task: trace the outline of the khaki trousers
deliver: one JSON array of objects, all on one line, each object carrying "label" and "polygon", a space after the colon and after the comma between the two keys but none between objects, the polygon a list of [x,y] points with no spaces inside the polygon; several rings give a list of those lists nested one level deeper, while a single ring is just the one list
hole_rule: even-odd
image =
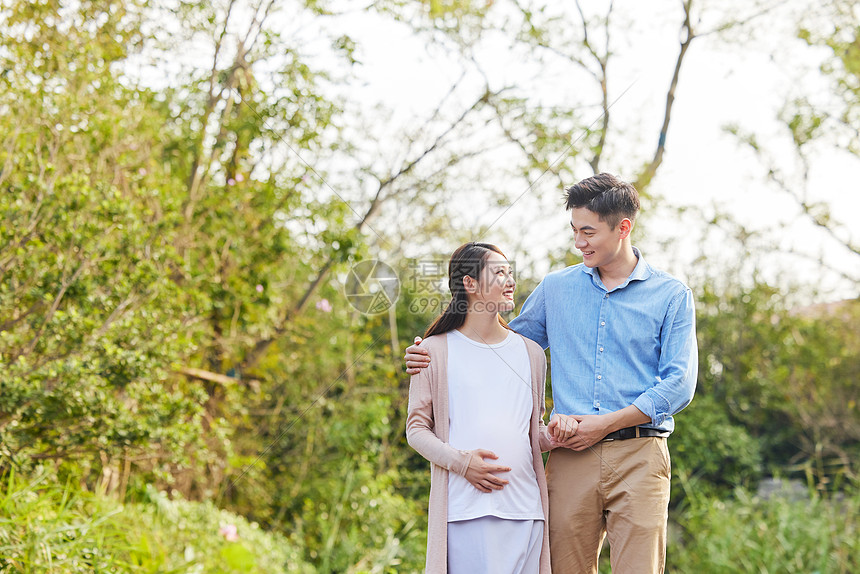
[{"label": "khaki trousers", "polygon": [[645,437],[601,442],[588,449],[579,452],[564,448],[554,449],[549,456],[546,470],[549,494],[549,521],[552,568],[553,574],[597,574],[599,556],[604,537],[608,537],[610,548],[610,561],[613,574],[662,574],[664,570],[670,482],[670,459],[665,437]]}]

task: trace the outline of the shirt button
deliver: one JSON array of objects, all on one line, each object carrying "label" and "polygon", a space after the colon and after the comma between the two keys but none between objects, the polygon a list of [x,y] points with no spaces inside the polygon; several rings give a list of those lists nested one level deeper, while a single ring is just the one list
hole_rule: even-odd
[{"label": "shirt button", "polygon": [[597,378],[599,380],[603,379],[602,378],[602,375],[598,375]]},{"label": "shirt button", "polygon": [[605,298],[609,298],[609,294],[607,294],[609,293],[605,294]]},{"label": "shirt button", "polygon": [[599,408],[600,407],[600,403],[599,401],[595,401],[594,406],[595,408]]},{"label": "shirt button", "polygon": [[602,321],[601,324],[601,326],[605,326],[606,322],[605,324],[605,321]]},{"label": "shirt button", "polygon": [[603,346],[602,348],[601,346],[599,349],[600,352],[603,352],[604,350]]}]

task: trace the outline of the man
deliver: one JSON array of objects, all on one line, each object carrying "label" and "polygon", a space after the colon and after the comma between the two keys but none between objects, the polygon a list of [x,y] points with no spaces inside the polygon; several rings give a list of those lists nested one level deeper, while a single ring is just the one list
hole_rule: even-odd
[{"label": "man", "polygon": [[[554,413],[569,414],[579,423],[575,434],[550,453],[546,469],[549,492],[551,558],[554,574],[597,573],[598,558],[604,537],[609,539],[612,570],[614,574],[664,572],[671,464],[665,438],[674,430],[673,416],[692,401],[697,373],[694,303],[690,289],[676,279],[648,265],[629,239],[639,210],[639,194],[632,185],[603,172],[566,188],[566,204],[577,249],[582,253],[583,263],[548,274],[526,301],[519,316],[510,323],[511,328],[551,350]],[[416,344],[407,348],[407,372],[413,373],[430,363],[430,356]]]}]

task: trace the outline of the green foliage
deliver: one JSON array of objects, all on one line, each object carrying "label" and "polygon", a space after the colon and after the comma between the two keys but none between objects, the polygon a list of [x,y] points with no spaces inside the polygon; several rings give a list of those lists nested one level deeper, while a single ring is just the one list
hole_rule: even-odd
[{"label": "green foliage", "polygon": [[667,571],[690,572],[705,574],[766,573],[792,574],[857,572],[860,567],[860,497],[855,490],[847,496],[827,498],[816,495],[807,500],[793,500],[779,496],[766,500],[751,495],[739,488],[730,499],[690,496],[691,505],[675,518],[682,529],[680,540],[668,547]]},{"label": "green foliage", "polygon": [[178,331],[184,314],[177,304],[177,287],[167,279],[167,255],[160,244],[159,229],[138,218],[138,205],[112,190],[99,190],[70,177],[55,182],[53,194],[7,193],[0,196],[0,208],[9,224],[2,243],[21,247],[3,250],[6,271],[0,284],[0,315],[6,317],[0,336],[0,366],[4,373],[0,398],[4,454],[19,461],[24,454],[51,452],[52,458],[74,458],[99,452],[112,456],[127,453],[174,457],[193,440],[202,397],[191,389],[185,393],[168,383],[169,367],[186,345]]},{"label": "green foliage", "polygon": [[[699,297],[697,320],[700,354],[698,401],[707,396],[707,408],[725,411],[714,416],[724,417],[729,438],[741,427],[758,442],[765,465],[786,470],[812,470],[821,482],[820,488],[844,474],[852,477],[856,471],[854,463],[860,442],[854,382],[860,374],[856,359],[860,345],[855,327],[859,311],[857,300],[841,302],[831,310],[821,307],[793,313],[786,310],[780,292],[767,285],[757,283],[747,288],[734,286],[718,292],[707,286]],[[751,465],[754,461],[753,452],[749,446],[734,454]],[[750,442],[741,433],[734,436],[739,445]],[[685,469],[695,475],[698,466]],[[677,418],[690,417],[689,413],[683,413]],[[789,467],[785,461],[792,461],[795,466]],[[717,461],[722,456],[715,451]]]},{"label": "green foliage", "polygon": [[[318,349],[316,361],[296,361],[295,342],[283,342],[280,365],[286,378],[270,381],[264,394],[248,409],[256,413],[245,433],[237,433],[236,450],[247,451],[267,445],[259,457],[239,462],[245,474],[237,485],[224,493],[230,506],[273,529],[289,531],[302,543],[307,558],[325,572],[361,571],[383,568],[399,571],[417,571],[423,563],[425,491],[416,497],[412,471],[400,463],[411,451],[402,440],[405,397],[402,380],[394,375],[394,364],[388,340],[387,325],[381,318],[363,317],[352,311],[343,295],[325,291],[333,306],[332,312],[312,312],[317,328],[313,339],[302,343]],[[358,371],[348,368],[359,359],[364,367]],[[346,325],[351,321],[359,321],[353,334]],[[426,465],[420,474],[426,484]],[[346,371],[339,359],[346,356]]]},{"label": "green foliage", "polygon": [[860,141],[857,136],[857,127],[860,122],[860,28],[857,24],[856,8],[852,2],[844,0],[831,0],[822,5],[829,25],[824,29],[807,27],[806,23],[800,23],[797,36],[812,46],[826,48],[830,53],[820,69],[825,77],[832,82],[832,104],[826,107],[812,105],[805,101],[789,104],[789,110],[795,110],[790,125],[796,134],[795,126],[800,125],[818,127],[825,120],[836,120],[828,122],[826,132],[818,135],[828,137],[838,134],[848,140],[848,145],[844,146],[844,139],[836,140],[837,147],[846,147],[855,155],[860,154]]},{"label": "green foliage", "polygon": [[732,422],[723,405],[716,403],[712,396],[705,394],[694,399],[693,403],[676,418],[676,428],[669,441],[672,457],[672,501],[674,506],[685,499],[685,485],[699,492],[704,491],[722,498],[738,486],[755,487],[763,469],[759,443],[743,425]]},{"label": "green foliage", "polygon": [[[196,567],[202,572],[231,574],[241,572],[254,573],[285,572],[307,573],[316,571],[303,561],[295,543],[279,534],[263,531],[258,525],[230,512],[216,508],[211,502],[192,502],[179,499],[173,500],[150,487],[147,491],[148,502],[124,506],[125,527],[131,530],[129,538],[137,543],[131,551],[130,562],[138,564],[149,572],[163,572]],[[130,522],[139,516],[139,526],[135,529]],[[231,527],[235,527],[235,540],[229,540]]]},{"label": "green foliage", "polygon": [[[98,461],[113,467],[120,458],[148,459],[155,468],[186,459],[186,449],[195,445],[204,395],[170,381],[170,367],[190,346],[181,328],[186,317],[176,284],[170,280],[176,256],[171,243],[171,219],[162,214],[168,187],[153,183],[161,179],[148,154],[158,116],[148,105],[150,94],[129,89],[110,70],[137,38],[134,3],[82,3],[69,22],[56,17],[53,3],[13,3],[3,14],[4,75],[0,81],[0,105],[16,111],[0,115],[0,131],[4,133],[0,240],[0,410],[3,461],[21,465],[38,458]],[[99,23],[92,26],[75,26],[75,17]]]},{"label": "green foliage", "polygon": [[[123,505],[110,498],[79,491],[69,485],[63,487],[43,475],[29,482],[11,473],[5,477],[0,509],[0,570],[26,573],[90,573],[95,572],[142,573],[194,572],[220,574],[302,573],[315,571],[302,561],[293,543],[280,535],[263,532],[257,525],[229,512],[215,508],[210,502],[199,503],[171,499],[152,488],[148,488],[145,502]],[[228,540],[235,528],[235,540]]]},{"label": "green foliage", "polygon": [[[332,139],[336,106],[321,95],[321,75],[306,64],[296,46],[269,30],[212,70],[205,66],[180,74],[168,89],[155,93],[125,74],[127,59],[141,49],[176,51],[214,31],[225,15],[206,3],[179,5],[181,31],[169,39],[140,31],[144,19],[165,6],[121,1],[74,5],[58,17],[55,3],[14,2],[3,10],[4,75],[0,79],[0,105],[17,112],[0,116],[3,140],[0,206],[0,339],[2,464],[23,467],[45,458],[57,460],[60,476],[134,497],[151,478],[188,496],[217,499],[274,528],[298,533],[302,549],[325,569],[341,571],[354,564],[393,565],[420,553],[422,530],[415,527],[416,504],[398,493],[402,399],[401,381],[394,375],[384,324],[370,320],[371,338],[330,280],[365,251],[365,241],[349,207],[338,198],[319,197],[320,174],[304,165]],[[145,543],[168,561],[185,551],[148,538]],[[255,62],[277,57],[277,63],[261,82]],[[333,302],[333,313],[313,309],[322,296]],[[241,561],[243,552],[234,548],[225,560]],[[219,556],[215,549],[202,548],[202,556]],[[356,378],[356,362],[366,366]]]}]

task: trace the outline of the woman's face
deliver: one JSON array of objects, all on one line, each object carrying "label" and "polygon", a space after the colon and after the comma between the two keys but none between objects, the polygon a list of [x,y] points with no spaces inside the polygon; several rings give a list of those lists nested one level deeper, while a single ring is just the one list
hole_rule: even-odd
[{"label": "woman's face", "polygon": [[[483,310],[501,312],[508,312],[514,309],[514,291],[516,283],[511,266],[503,255],[491,251],[487,256],[484,267],[481,273],[474,292],[472,298],[476,310]],[[486,309],[478,309],[477,304],[483,304]]]}]

